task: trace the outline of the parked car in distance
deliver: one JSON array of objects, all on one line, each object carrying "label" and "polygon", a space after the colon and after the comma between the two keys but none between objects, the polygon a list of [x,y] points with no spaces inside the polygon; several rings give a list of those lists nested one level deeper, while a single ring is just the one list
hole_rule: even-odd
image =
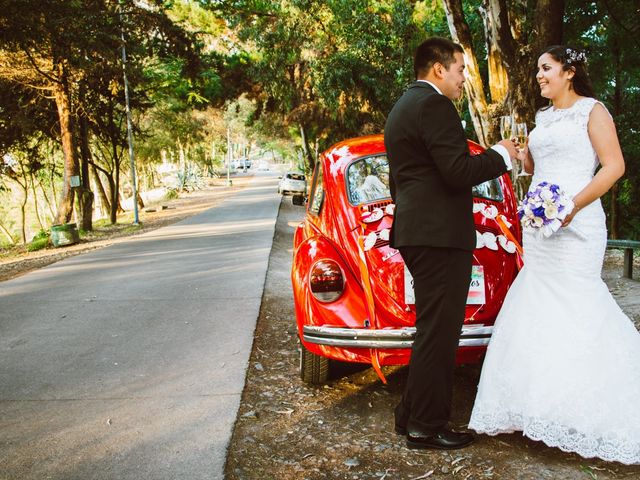
[{"label": "parked car in distance", "polygon": [[[332,362],[350,362],[371,364],[384,382],[381,365],[408,365],[415,331],[415,305],[411,277],[398,251],[389,246],[389,236],[394,210],[389,188],[389,167],[382,134],[347,140],[336,144],[319,156],[311,181],[305,216],[294,232],[294,247],[291,276],[298,334],[300,341],[300,374],[304,382],[321,383],[328,379]],[[473,257],[473,270],[457,355],[457,363],[473,363],[481,361],[493,329],[493,325],[506,293],[517,273],[520,260],[513,240],[519,241],[521,233],[516,211],[516,202],[509,176],[505,175],[474,187],[473,212],[478,242]],[[484,150],[481,146],[469,141],[470,153],[477,154]]]},{"label": "parked car in distance", "polygon": [[237,170],[245,170],[251,168],[252,164],[251,160],[250,160],[246,158],[242,157],[231,162],[231,168]]},{"label": "parked car in distance", "polygon": [[287,171],[280,180],[278,187],[278,193],[286,195],[287,194],[299,194],[306,195],[307,185],[306,178],[303,173],[295,171]]}]

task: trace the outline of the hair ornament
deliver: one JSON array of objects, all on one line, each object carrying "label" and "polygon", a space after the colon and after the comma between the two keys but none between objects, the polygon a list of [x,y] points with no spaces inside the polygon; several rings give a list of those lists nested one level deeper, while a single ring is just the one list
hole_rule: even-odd
[{"label": "hair ornament", "polygon": [[570,65],[574,63],[586,63],[587,58],[585,53],[571,48],[566,48],[565,54],[566,58],[565,63]]}]

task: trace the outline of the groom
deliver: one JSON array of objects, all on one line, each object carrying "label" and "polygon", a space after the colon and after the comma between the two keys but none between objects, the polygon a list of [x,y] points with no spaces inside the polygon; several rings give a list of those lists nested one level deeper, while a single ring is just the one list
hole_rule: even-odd
[{"label": "groom", "polygon": [[403,397],[395,412],[395,428],[397,433],[406,435],[408,448],[427,448],[450,449],[463,447],[474,441],[471,434],[451,431],[446,427],[450,416],[455,355],[464,317],[472,264],[472,254],[476,241],[472,209],[472,186],[501,175],[511,168],[511,159],[517,154],[512,141],[503,141],[476,157],[470,155],[460,118],[452,101],[461,97],[464,81],[463,47],[447,39],[434,37],[420,44],[415,52],[414,69],[417,79],[397,102],[388,116],[384,133],[384,141],[389,161],[391,194],[396,205],[391,235],[391,246],[399,250],[414,280],[416,307],[416,334],[412,349],[408,379]]}]

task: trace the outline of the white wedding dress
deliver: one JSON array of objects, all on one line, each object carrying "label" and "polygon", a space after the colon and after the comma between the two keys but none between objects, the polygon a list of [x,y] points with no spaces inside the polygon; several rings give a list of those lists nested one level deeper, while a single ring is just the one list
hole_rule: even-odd
[{"label": "white wedding dress", "polygon": [[[523,233],[524,265],[509,291],[498,317],[484,363],[469,427],[478,432],[491,435],[519,431],[530,438],[588,458],[593,457],[630,464],[640,464],[640,337],[633,324],[616,303],[601,278],[601,270],[606,244],[605,216],[599,199],[578,212],[569,227],[561,229],[547,239],[530,232]],[[567,110],[550,108],[536,114],[536,127],[530,134],[529,147],[535,163],[532,187],[543,181],[558,184],[572,197],[591,181],[598,162],[587,132],[588,117],[596,101],[583,97]]]}]

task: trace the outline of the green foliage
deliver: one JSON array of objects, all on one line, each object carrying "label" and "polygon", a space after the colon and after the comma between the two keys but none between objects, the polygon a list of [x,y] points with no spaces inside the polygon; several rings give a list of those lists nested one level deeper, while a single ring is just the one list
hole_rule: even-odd
[{"label": "green foliage", "polygon": [[[620,0],[601,0],[587,3],[576,0],[568,0],[566,9],[567,27],[565,34],[566,42],[582,48],[587,52],[589,71],[597,95],[607,106],[615,121],[619,139],[626,163],[626,173],[618,185],[619,229],[618,233],[621,238],[640,239],[640,136],[637,131],[640,120],[640,36],[638,12],[631,2]],[[611,212],[611,196],[607,195],[603,198],[606,211]]]},{"label": "green foliage", "polygon": [[175,188],[178,192],[184,192],[182,191],[190,192],[204,188],[205,184],[204,178],[199,168],[191,164],[183,166],[185,167],[177,173],[177,184]]},{"label": "green foliage", "polygon": [[50,231],[46,230],[40,230],[32,239],[30,243],[27,244],[26,249],[30,252],[39,250],[45,248],[50,245]]},{"label": "green foliage", "polygon": [[261,130],[268,131],[270,124],[280,125],[280,132],[287,128],[298,136],[302,128],[310,144],[318,144],[319,150],[344,137],[382,131],[387,112],[412,78],[412,54],[416,45],[430,34],[445,34],[444,12],[438,1],[410,2],[395,0],[382,0],[373,2],[366,0],[300,0],[276,1],[228,0],[203,3],[222,12],[236,30],[240,39],[252,48],[253,60],[250,66],[250,77],[256,81],[250,95],[258,104],[254,121],[262,121]]},{"label": "green foliage", "polygon": [[171,188],[167,190],[167,192],[164,197],[165,200],[170,200],[179,198],[179,194],[177,190],[173,188]]}]

